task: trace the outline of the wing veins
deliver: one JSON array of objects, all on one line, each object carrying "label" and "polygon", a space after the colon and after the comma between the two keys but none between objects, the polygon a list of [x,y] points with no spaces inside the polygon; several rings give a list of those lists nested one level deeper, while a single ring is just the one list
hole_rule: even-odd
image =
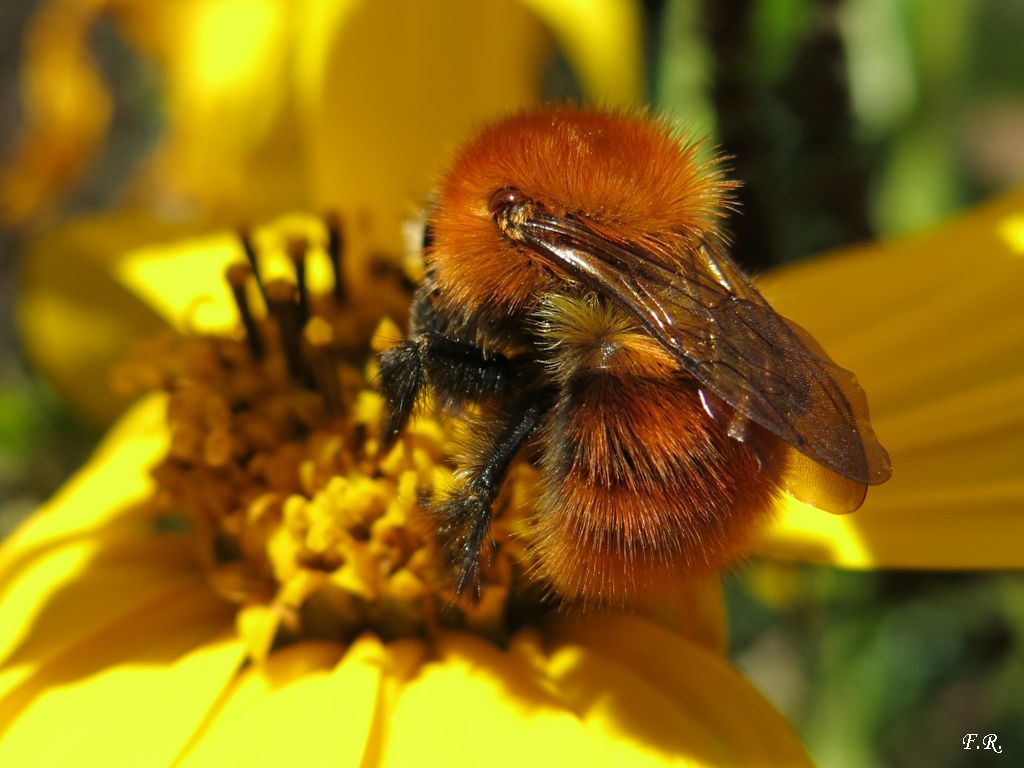
[{"label": "wing veins", "polygon": [[733,263],[705,243],[699,247],[700,258],[684,250],[678,253],[660,240],[638,245],[607,236],[579,219],[554,217],[540,209],[531,209],[525,219],[515,225],[521,241],[550,265],[563,270],[626,309],[699,383],[731,406],[822,465],[860,484],[880,482],[890,475],[888,456],[876,439],[868,421],[866,401],[853,375],[836,365],[804,331],[777,314]]}]

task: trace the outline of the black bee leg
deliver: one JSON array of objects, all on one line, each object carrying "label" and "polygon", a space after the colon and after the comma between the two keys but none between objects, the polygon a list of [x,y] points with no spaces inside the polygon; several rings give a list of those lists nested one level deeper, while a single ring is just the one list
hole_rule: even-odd
[{"label": "black bee leg", "polygon": [[419,344],[414,340],[408,340],[381,353],[378,358],[378,385],[385,402],[385,413],[381,439],[381,450],[387,449],[393,444],[408,420],[420,396],[425,380]]},{"label": "black bee leg", "polygon": [[522,361],[516,357],[511,359],[499,354],[487,355],[478,347],[432,333],[420,336],[421,355],[428,382],[443,409],[459,408],[467,403],[481,403],[509,393]]},{"label": "black bee leg", "polygon": [[443,408],[450,409],[468,402],[485,401],[509,391],[518,363],[499,354],[487,358],[479,348],[436,333],[425,333],[383,352],[379,358],[380,390],[385,399],[387,410],[382,435],[382,447],[386,448],[394,443],[412,413],[424,385],[429,384]]},{"label": "black bee leg", "polygon": [[[478,599],[481,593],[480,569],[481,549],[491,521],[493,503],[499,492],[513,459],[536,429],[548,409],[548,397],[535,397],[522,408],[499,422],[495,436],[477,448],[478,459],[469,469],[469,479],[462,491],[453,494],[436,508],[435,512],[440,518],[438,528],[441,543],[448,552],[451,566],[457,570],[456,591],[460,595],[468,589]],[[490,420],[484,420],[476,425],[482,433],[496,425]]]}]

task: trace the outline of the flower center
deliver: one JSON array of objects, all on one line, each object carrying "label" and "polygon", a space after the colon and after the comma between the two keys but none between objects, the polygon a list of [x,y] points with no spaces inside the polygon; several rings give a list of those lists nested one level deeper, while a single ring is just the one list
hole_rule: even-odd
[{"label": "flower center", "polygon": [[[408,289],[397,268],[381,261],[358,292],[345,289],[341,228],[337,219],[328,219],[319,240],[286,236],[284,250],[292,267],[292,280],[266,279],[260,266],[264,256],[247,233],[241,237],[247,258],[226,271],[241,322],[230,335],[195,334],[163,339],[134,369],[169,394],[170,451],[155,471],[162,511],[190,519],[212,586],[241,607],[237,623],[257,659],[281,642],[310,637],[348,638],[370,628],[385,637],[423,634],[438,626],[455,626],[498,639],[512,629],[506,617],[520,613],[507,603],[526,564],[525,548],[512,535],[525,527],[537,473],[526,464],[515,467],[496,508],[493,543],[484,562],[482,599],[457,598],[435,543],[429,500],[453,483],[450,458],[457,422],[424,416],[413,420],[399,441],[383,455],[378,450],[383,402],[373,385],[376,352],[401,339],[402,332],[389,320],[379,321],[382,306],[408,306]],[[334,284],[322,294],[311,289],[306,274],[310,259],[327,256]]]}]

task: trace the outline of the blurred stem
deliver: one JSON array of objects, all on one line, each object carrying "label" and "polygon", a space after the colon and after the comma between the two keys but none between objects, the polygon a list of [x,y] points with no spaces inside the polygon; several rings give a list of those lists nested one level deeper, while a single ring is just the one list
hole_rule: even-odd
[{"label": "blurred stem", "polygon": [[755,0],[700,0],[700,20],[707,47],[709,91],[716,115],[719,140],[732,165],[732,173],[745,184],[738,194],[742,213],[731,223],[734,236],[733,256],[748,269],[758,271],[800,256],[870,238],[873,234],[868,217],[868,174],[854,133],[844,45],[839,26],[840,0],[803,0],[778,4]]},{"label": "blurred stem", "polygon": [[760,80],[752,37],[752,20],[755,8],[754,0],[702,0],[703,29],[710,56],[711,74],[710,94],[717,116],[719,138],[723,151],[728,155],[733,176],[744,182],[737,195],[742,214],[733,219],[731,227],[734,239],[731,255],[748,270],[759,270],[779,263],[781,259],[779,221],[774,184],[773,159],[775,155],[770,131],[769,104]]},{"label": "blurred stem", "polygon": [[659,54],[656,70],[655,86],[652,90],[658,109],[674,119],[687,136],[704,140],[700,147],[703,159],[710,159],[715,149],[716,116],[708,94],[712,66],[709,53],[700,36],[701,0],[671,0],[664,10],[660,29]]},{"label": "blurred stem", "polygon": [[798,48],[782,90],[799,130],[798,173],[790,202],[793,209],[787,221],[794,228],[790,238],[794,250],[800,255],[869,239],[873,234],[867,214],[868,178],[860,150],[855,141],[844,45],[838,25],[840,0],[818,0],[812,9],[814,18],[808,34]]},{"label": "blurred stem", "polygon": [[887,235],[923,228],[951,213],[962,203],[962,169],[957,151],[958,119],[971,95],[963,63],[972,57],[972,43],[976,20],[976,4],[966,0],[950,0],[942,5],[942,13],[935,13],[932,5],[915,0],[903,0],[899,4],[902,32],[906,39],[913,63],[911,104],[900,122],[890,127],[888,154],[875,203],[874,218]]}]

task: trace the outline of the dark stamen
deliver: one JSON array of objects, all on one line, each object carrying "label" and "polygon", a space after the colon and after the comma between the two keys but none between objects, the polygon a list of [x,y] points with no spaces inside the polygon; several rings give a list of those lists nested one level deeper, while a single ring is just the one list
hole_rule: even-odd
[{"label": "dark stamen", "polygon": [[374,278],[382,279],[389,278],[395,280],[407,292],[412,293],[418,287],[416,282],[409,276],[397,261],[397,259],[389,254],[379,252],[375,252],[369,255],[369,267],[370,275]]},{"label": "dark stamen", "polygon": [[346,298],[345,282],[342,267],[342,257],[344,245],[344,239],[341,219],[336,212],[331,212],[325,215],[325,222],[328,237],[327,244],[327,254],[330,260],[334,276],[334,282],[333,293],[336,300],[340,303],[344,302]]},{"label": "dark stamen", "polygon": [[299,308],[295,298],[295,286],[284,280],[274,280],[266,283],[265,290],[269,310],[279,326],[282,346],[285,354],[290,376],[297,384],[306,384],[308,378],[302,357],[301,342],[301,324],[299,316]]},{"label": "dark stamen", "polygon": [[288,240],[286,248],[288,255],[292,262],[294,267],[300,314],[300,323],[304,324],[308,321],[310,314],[309,294],[307,284],[306,254],[308,249],[308,243],[303,237],[295,237]]},{"label": "dark stamen", "polygon": [[261,294],[266,302],[267,297],[265,285],[262,276],[259,265],[258,255],[254,244],[250,230],[244,227],[239,229],[238,234],[246,257]]},{"label": "dark stamen", "polygon": [[328,414],[332,416],[339,416],[343,411],[343,403],[341,389],[336,366],[332,356],[332,347],[334,340],[333,329],[325,319],[318,316],[311,319],[307,324],[303,334],[310,351],[313,377],[317,388],[323,398]]},{"label": "dark stamen", "polygon": [[249,278],[252,273],[251,269],[247,264],[237,263],[227,267],[226,278],[231,288],[238,311],[246,333],[246,340],[252,357],[256,360],[262,360],[266,351],[249,303],[247,288]]}]

